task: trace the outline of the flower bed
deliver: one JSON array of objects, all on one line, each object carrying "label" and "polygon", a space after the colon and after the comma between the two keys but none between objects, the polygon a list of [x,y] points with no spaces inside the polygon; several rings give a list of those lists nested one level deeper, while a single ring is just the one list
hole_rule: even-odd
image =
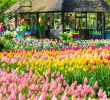
[{"label": "flower bed", "polygon": [[[5,52],[5,51],[0,53],[0,63],[1,69],[5,69],[4,68],[12,70],[12,69],[16,69],[19,74],[23,73],[21,72],[26,72],[26,68],[29,69],[30,69],[39,77],[43,75],[47,72],[49,71],[55,73],[59,71],[63,74],[65,79],[70,86],[75,80],[77,80],[79,84],[83,84],[83,81],[85,77],[89,78],[89,82],[88,83],[93,86],[96,80],[99,84],[99,86],[102,90],[106,91],[108,96],[110,96],[110,76],[109,78],[110,72],[110,46],[105,46],[101,48],[98,48],[94,46],[90,46],[92,47],[81,48],[79,47],[73,48],[69,48],[58,50],[54,49],[48,50],[40,50],[42,51],[34,50],[30,50],[32,51],[26,50],[14,50]],[[97,91],[96,92],[97,94]]]},{"label": "flower bed", "polygon": [[[93,86],[91,86],[88,84],[88,80],[89,79],[85,78],[83,84],[78,84],[77,80],[70,85],[69,85],[64,78],[59,72],[55,73],[52,73],[48,72],[43,76],[39,77],[32,73],[32,71],[26,70],[29,72],[27,73],[22,72],[22,74],[18,75],[17,71],[12,69],[10,74],[10,70],[7,70],[3,69],[5,70],[0,70],[0,87],[1,85],[0,92],[0,99],[3,100],[55,100],[59,99],[64,100],[69,100],[69,99],[73,100],[90,99],[90,100],[96,96],[97,96],[102,100],[107,100],[107,96],[105,91],[104,93],[101,88],[100,90],[98,87],[98,83],[96,81]],[[96,94],[96,91],[98,91],[98,94]]]},{"label": "flower bed", "polygon": [[[64,43],[60,41],[56,40],[51,40],[45,39],[41,40],[31,39],[23,39],[19,41],[15,39],[11,40],[6,40],[1,38],[5,47],[5,51],[4,49],[0,54],[0,73],[1,77],[0,82],[0,94],[1,100],[6,100],[6,98],[12,98],[7,100],[15,100],[17,99],[12,99],[14,95],[14,98],[19,98],[20,100],[20,96],[26,99],[22,99],[24,100],[30,98],[34,100],[33,98],[37,98],[35,100],[41,100],[43,99],[39,99],[43,96],[48,100],[56,100],[55,98],[59,99],[58,100],[62,98],[66,98],[75,100],[76,98],[81,99],[94,98],[98,98],[98,97],[103,100],[106,100],[106,96],[110,97],[110,47],[110,40],[83,40],[81,41]],[[15,88],[14,92],[8,92],[8,88],[10,84],[14,84]],[[39,89],[37,92],[29,88],[32,84],[37,85]],[[55,83],[57,87],[51,91],[50,90],[52,82],[54,82]],[[77,84],[73,91],[70,89],[73,83],[77,81]],[[17,83],[20,79],[20,77],[22,82],[29,83],[23,87],[23,83]],[[48,89],[44,93],[44,89],[47,83],[48,83]],[[90,91],[86,93],[84,92],[86,87]],[[56,72],[60,72],[60,75],[56,77]],[[19,92],[19,88],[17,87],[22,87],[24,88],[20,91],[22,92]],[[94,88],[94,84],[97,84],[97,89]],[[8,81],[8,76],[12,78],[12,82],[10,79]],[[88,82],[84,85],[84,79]],[[26,76],[30,78],[26,81]],[[37,80],[34,80],[35,77],[37,77]],[[31,77],[30,77],[30,73],[33,76]],[[89,80],[85,79],[86,76]],[[59,77],[63,77],[60,80]],[[82,92],[83,90],[84,94],[82,94],[81,90]],[[41,83],[38,82],[39,79]],[[62,87],[59,89],[60,85]],[[49,72],[49,75],[46,74]],[[6,46],[8,46],[7,48],[6,50]],[[4,77],[4,81],[3,79],[2,77]],[[63,99],[61,100],[65,100],[67,99]],[[65,82],[66,86],[64,84]]]}]

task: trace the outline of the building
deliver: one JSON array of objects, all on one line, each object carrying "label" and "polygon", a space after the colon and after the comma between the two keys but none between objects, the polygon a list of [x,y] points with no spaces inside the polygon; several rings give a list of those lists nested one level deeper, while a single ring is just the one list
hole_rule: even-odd
[{"label": "building", "polygon": [[[51,28],[51,34],[56,37],[57,37],[60,32],[63,31],[71,31],[75,33],[75,32],[80,34],[80,39],[87,39],[94,38],[105,39],[109,39],[110,37],[110,7],[106,0],[30,0],[23,0],[19,2],[18,2],[5,12],[5,13],[9,13],[10,12],[15,13],[15,18],[16,20],[21,17],[28,18],[32,20],[31,27],[33,30],[37,30],[38,22],[38,20],[41,16],[43,20],[43,22],[45,25],[46,26],[49,22],[49,24]],[[16,22],[16,27],[17,25],[17,20]]]}]

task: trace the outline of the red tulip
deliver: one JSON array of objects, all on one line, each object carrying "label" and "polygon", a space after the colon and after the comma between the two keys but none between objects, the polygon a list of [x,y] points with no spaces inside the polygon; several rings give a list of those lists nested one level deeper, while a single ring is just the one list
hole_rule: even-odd
[{"label": "red tulip", "polygon": [[88,61],[86,61],[85,64],[88,65]]},{"label": "red tulip", "polygon": [[95,60],[93,64],[94,64],[95,67],[96,65],[96,61]]}]

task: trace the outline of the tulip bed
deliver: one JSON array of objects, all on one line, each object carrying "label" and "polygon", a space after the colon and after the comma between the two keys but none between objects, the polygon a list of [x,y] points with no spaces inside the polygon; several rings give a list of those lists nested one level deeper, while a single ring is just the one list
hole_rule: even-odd
[{"label": "tulip bed", "polygon": [[[28,70],[27,69],[28,73],[21,72],[23,73],[19,75],[18,76],[17,70],[11,70],[11,72],[8,70],[7,70],[3,69],[5,70],[0,70],[0,87],[1,85],[0,92],[0,100],[83,100],[81,99],[86,100],[87,98],[90,100],[96,96],[94,95],[98,95],[99,99],[103,100],[107,100],[107,97],[106,92],[103,92],[102,89],[98,89],[98,84],[99,83],[95,82],[94,86],[92,86],[88,85],[88,80],[89,79],[85,78],[83,84],[78,84],[77,80],[70,85],[69,85],[64,78],[59,72],[55,73],[52,73],[48,72],[43,76],[39,77],[32,73],[32,71]],[[98,94],[95,93],[95,91],[98,91]]]},{"label": "tulip bed", "polygon": [[[80,100],[84,99],[85,100],[93,98],[98,98],[102,100],[108,100],[106,99],[110,97],[110,44],[109,40],[98,40],[94,41],[92,40],[80,41],[72,43],[66,43],[66,44],[61,42],[50,40],[50,41],[46,39],[42,41],[44,42],[43,43],[51,45],[51,47],[42,49],[42,45],[40,45],[40,49],[36,49],[36,47],[33,49],[23,49],[24,45],[20,50],[19,46],[24,43],[27,45],[33,45],[33,47],[36,42],[37,47],[39,43],[39,41],[42,42],[41,40],[29,40],[19,41],[17,44],[17,40],[11,41],[12,42],[14,46],[19,45],[16,49],[12,48],[12,50],[3,50],[0,54],[0,100],[54,100]],[[56,48],[54,47],[58,47],[58,49]]]}]

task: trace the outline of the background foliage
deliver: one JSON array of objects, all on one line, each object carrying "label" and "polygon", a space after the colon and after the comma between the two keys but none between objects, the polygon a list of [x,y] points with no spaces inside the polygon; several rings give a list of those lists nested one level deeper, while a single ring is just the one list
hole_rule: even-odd
[{"label": "background foliage", "polygon": [[5,10],[6,10],[18,1],[19,0],[0,0],[0,21],[1,23],[4,19],[4,14]]}]

